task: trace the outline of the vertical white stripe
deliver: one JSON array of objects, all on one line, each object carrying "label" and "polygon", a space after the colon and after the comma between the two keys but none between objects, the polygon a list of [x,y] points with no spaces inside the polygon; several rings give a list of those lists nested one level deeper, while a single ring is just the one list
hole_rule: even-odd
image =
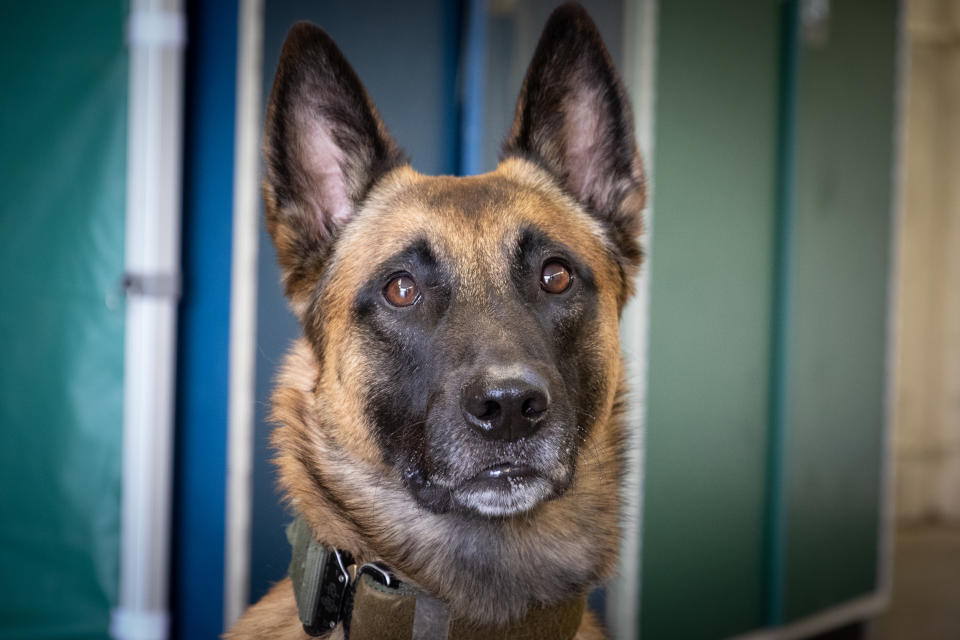
[{"label": "vertical white stripe", "polygon": [[607,604],[607,625],[615,639],[632,639],[639,636],[638,613],[640,604],[641,574],[641,544],[643,501],[644,430],[646,410],[650,273],[653,254],[651,233],[653,210],[653,175],[655,80],[658,0],[627,0],[625,4],[623,41],[624,45],[623,76],[633,107],[637,142],[645,164],[647,187],[647,206],[641,240],[646,256],[645,263],[637,279],[635,296],[625,309],[621,325],[621,339],[627,367],[630,392],[627,424],[632,433],[624,491],[623,535],[618,576],[609,586]]},{"label": "vertical white stripe", "polygon": [[249,586],[253,429],[255,398],[256,313],[258,245],[260,108],[263,39],[263,0],[241,0],[239,12],[234,184],[234,195],[229,355],[227,494],[225,543],[224,628],[230,628],[247,606]]},{"label": "vertical white stripe", "polygon": [[[127,640],[164,640],[168,633],[168,589],[171,516],[177,305],[175,291],[131,291],[127,295],[124,356],[123,463],[119,590],[118,605],[111,616],[111,637]],[[180,0],[133,0],[127,30],[129,53],[125,265],[126,274],[149,281],[179,282],[181,201],[183,49],[185,42],[185,22]]]}]

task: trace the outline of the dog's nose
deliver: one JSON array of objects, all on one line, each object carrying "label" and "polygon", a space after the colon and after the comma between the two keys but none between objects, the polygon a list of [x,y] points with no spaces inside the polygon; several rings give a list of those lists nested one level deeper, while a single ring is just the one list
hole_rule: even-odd
[{"label": "dog's nose", "polygon": [[494,379],[483,377],[476,379],[464,389],[461,400],[463,413],[468,423],[487,438],[512,442],[531,435],[536,432],[548,410],[550,401],[545,381],[533,372],[525,372],[522,376]]}]

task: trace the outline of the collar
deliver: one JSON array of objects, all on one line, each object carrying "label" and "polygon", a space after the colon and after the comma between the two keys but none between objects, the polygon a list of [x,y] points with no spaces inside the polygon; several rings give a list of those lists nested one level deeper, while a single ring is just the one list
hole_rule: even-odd
[{"label": "collar", "polygon": [[532,607],[524,618],[506,627],[479,627],[466,620],[452,616],[446,604],[424,592],[398,580],[387,567],[372,562],[358,566],[350,553],[327,546],[317,540],[303,516],[299,515],[287,528],[287,537],[292,549],[290,572],[299,614],[305,632],[312,636],[323,636],[343,623],[345,639],[352,640],[477,640],[495,638],[506,640],[571,640],[578,630],[586,605],[585,595],[556,605]]}]

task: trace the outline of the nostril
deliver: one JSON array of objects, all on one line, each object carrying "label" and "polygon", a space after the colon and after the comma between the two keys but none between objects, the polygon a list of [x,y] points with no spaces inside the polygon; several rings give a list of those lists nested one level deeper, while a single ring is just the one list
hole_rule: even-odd
[{"label": "nostril", "polygon": [[501,408],[499,403],[491,400],[483,403],[480,413],[475,414],[478,419],[484,421],[489,421],[494,419],[499,415]]},{"label": "nostril", "polygon": [[547,401],[545,396],[541,394],[535,394],[524,400],[521,411],[522,411],[523,416],[529,419],[535,419],[543,415],[547,408]]}]

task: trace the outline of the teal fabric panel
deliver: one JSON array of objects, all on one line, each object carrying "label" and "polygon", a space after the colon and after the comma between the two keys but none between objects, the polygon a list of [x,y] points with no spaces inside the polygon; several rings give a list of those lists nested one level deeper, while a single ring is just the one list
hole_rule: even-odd
[{"label": "teal fabric panel", "polygon": [[821,43],[801,41],[798,65],[798,101],[796,109],[795,211],[790,237],[789,314],[787,320],[784,488],[785,530],[785,618],[790,621],[878,590],[879,531],[881,524],[885,387],[891,235],[897,1],[893,0],[851,0],[831,3],[827,35]]},{"label": "teal fabric panel", "polygon": [[711,0],[674,0],[660,3],[656,96],[650,316],[640,624],[643,638],[717,639],[762,626],[764,613],[763,549],[772,304],[772,282],[778,94],[778,3],[765,0],[718,2]]},{"label": "teal fabric panel", "polygon": [[121,475],[123,308],[119,287],[123,264],[127,64],[123,35],[126,2],[92,2],[6,2],[0,5],[0,161],[0,354],[0,555],[0,638],[105,638],[117,589]]}]

